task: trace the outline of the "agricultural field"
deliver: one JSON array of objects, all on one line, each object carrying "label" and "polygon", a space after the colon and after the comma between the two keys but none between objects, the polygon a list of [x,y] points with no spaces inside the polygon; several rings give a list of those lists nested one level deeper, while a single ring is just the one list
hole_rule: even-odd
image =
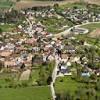
[{"label": "agricultural field", "polygon": [[31,77],[32,75],[32,79],[31,79],[28,81],[19,81],[20,73],[13,73],[7,72],[0,74],[0,99],[3,100],[33,100],[34,97],[34,100],[51,100],[51,94],[50,89],[47,85],[45,86],[38,86],[38,85],[34,83],[38,78],[39,80],[39,72],[40,71],[36,70],[34,72],[33,70]]},{"label": "agricultural field", "polygon": [[84,25],[81,27],[88,29],[89,29],[90,32],[92,32],[92,31],[97,29],[100,28],[100,23],[93,23],[91,24]]},{"label": "agricultural field", "polygon": [[80,9],[85,8],[86,8],[86,5],[82,3],[70,3],[66,4],[62,5],[61,4],[60,9],[64,10],[63,9],[67,8],[71,8],[76,7]]},{"label": "agricultural field", "polygon": [[0,99],[3,100],[51,100],[51,95],[50,90],[48,86],[45,86],[41,87],[28,87],[22,88],[24,87],[20,88],[0,88]]}]

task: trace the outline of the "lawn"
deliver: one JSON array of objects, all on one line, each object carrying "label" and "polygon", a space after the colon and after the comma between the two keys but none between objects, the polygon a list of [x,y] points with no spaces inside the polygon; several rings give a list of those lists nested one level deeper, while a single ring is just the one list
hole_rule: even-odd
[{"label": "lawn", "polygon": [[3,32],[12,32],[10,31],[14,30],[15,26],[14,25],[4,24],[5,25],[0,25],[0,29],[1,28]]},{"label": "lawn", "polygon": [[82,83],[79,83],[73,80],[72,80],[70,76],[66,76],[68,77],[61,77],[57,78],[55,85],[56,94],[57,93],[65,93],[69,91],[70,92],[73,94],[78,88],[80,86],[84,86],[86,84]]},{"label": "lawn", "polygon": [[42,87],[33,87],[19,88],[13,89],[15,88],[0,88],[0,100],[51,100],[51,97],[50,88],[46,86]]},{"label": "lawn", "polygon": [[81,26],[81,27],[89,29],[90,32],[98,28],[100,28],[100,23],[92,23],[94,24],[89,24]]}]

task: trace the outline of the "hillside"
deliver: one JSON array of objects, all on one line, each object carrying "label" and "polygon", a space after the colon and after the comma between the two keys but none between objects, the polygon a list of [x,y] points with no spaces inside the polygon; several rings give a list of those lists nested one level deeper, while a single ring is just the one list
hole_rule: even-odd
[{"label": "hillside", "polygon": [[[63,5],[69,3],[79,2],[81,0],[70,0],[58,1],[54,1],[46,0],[48,1],[43,0],[37,1],[39,0],[21,0],[20,2],[16,2],[15,9],[19,9],[31,7],[36,6],[46,6],[51,5],[51,6],[55,4],[56,3],[60,4],[58,5]],[[94,4],[100,4],[100,0],[83,0],[86,2]],[[15,1],[16,0],[14,0],[14,1]],[[43,3],[43,1],[44,1],[44,2]]]}]

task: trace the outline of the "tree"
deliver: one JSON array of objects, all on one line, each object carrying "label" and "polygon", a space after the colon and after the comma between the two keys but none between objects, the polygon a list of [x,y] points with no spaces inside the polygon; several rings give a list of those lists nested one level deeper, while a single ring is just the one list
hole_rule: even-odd
[{"label": "tree", "polygon": [[21,69],[23,70],[25,68],[25,64],[23,62],[20,68]]},{"label": "tree", "polygon": [[52,77],[50,75],[47,80],[47,83],[49,86],[52,81]]},{"label": "tree", "polygon": [[47,80],[48,76],[47,73],[46,73],[44,68],[42,67],[44,66],[40,66],[39,77],[38,82],[37,80],[38,84],[39,85],[41,86],[42,85],[47,85]]},{"label": "tree", "polygon": [[79,88],[76,92],[75,96],[77,99],[78,100],[87,100],[86,91],[86,89],[85,89],[81,87],[82,88]]},{"label": "tree", "polygon": [[100,91],[100,80],[99,80],[96,85],[96,90],[99,91]]},{"label": "tree", "polygon": [[98,77],[94,74],[93,74],[89,77],[93,80],[96,80],[97,78]]},{"label": "tree", "polygon": [[3,31],[0,27],[0,33],[4,32]]},{"label": "tree", "polygon": [[16,0],[16,2],[20,2],[22,0]]},{"label": "tree", "polygon": [[70,92],[68,90],[66,93],[62,93],[64,92],[56,94],[56,100],[73,100],[73,98]]},{"label": "tree", "polygon": [[88,67],[94,68],[95,66],[94,60],[96,53],[95,48],[93,47],[89,47],[86,51],[85,49],[86,53],[86,57],[88,58]]}]

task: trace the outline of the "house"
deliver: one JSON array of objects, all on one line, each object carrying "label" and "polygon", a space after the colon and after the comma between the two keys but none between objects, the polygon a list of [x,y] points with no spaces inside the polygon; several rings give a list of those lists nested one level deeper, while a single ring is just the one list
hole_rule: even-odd
[{"label": "house", "polygon": [[67,68],[65,66],[61,66],[60,71],[61,73],[65,74],[67,72]]},{"label": "house", "polygon": [[4,67],[14,67],[15,66],[15,62],[13,61],[5,61],[4,63]]},{"label": "house", "polygon": [[82,72],[81,75],[83,77],[90,77],[90,73],[88,72]]},{"label": "house", "polygon": [[69,53],[75,53],[75,51],[76,51],[74,46],[70,45],[65,45],[64,50],[66,50],[68,54]]},{"label": "house", "polygon": [[62,53],[62,59],[68,59],[68,55],[66,53]]},{"label": "house", "polygon": [[11,51],[1,51],[0,54],[1,57],[6,57],[4,58],[9,57],[13,54],[12,53]]},{"label": "house", "polygon": [[81,71],[81,76],[84,77],[90,77],[90,71],[89,73],[88,69],[84,68],[86,69],[83,69],[82,73]]}]

